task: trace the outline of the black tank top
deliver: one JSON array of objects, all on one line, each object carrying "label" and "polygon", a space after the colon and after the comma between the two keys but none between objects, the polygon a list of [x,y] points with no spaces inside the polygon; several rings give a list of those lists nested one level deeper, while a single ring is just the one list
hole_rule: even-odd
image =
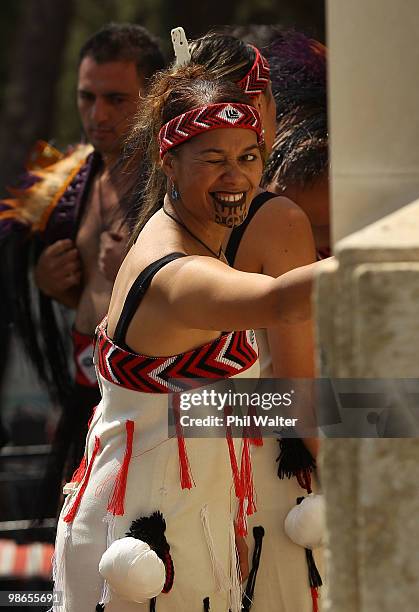
[{"label": "black tank top", "polygon": [[230,266],[234,266],[234,264],[238,249],[243,236],[252,219],[260,208],[269,200],[277,196],[277,194],[266,191],[256,196],[252,201],[250,205],[248,214],[244,222],[239,226],[233,229],[229,239],[225,253],[226,258]]},{"label": "black tank top", "polygon": [[113,342],[118,346],[126,351],[133,352],[126,344],[126,335],[129,325],[143,298],[153,278],[159,270],[172,261],[179,258],[187,256],[184,253],[176,252],[167,255],[148,265],[138,276],[132,285],[127,295],[118,321],[115,330],[113,337]]}]

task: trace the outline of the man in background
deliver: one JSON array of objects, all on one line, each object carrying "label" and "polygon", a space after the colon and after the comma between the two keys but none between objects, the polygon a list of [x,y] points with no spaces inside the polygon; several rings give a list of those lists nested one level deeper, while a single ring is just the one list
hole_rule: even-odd
[{"label": "man in background", "polygon": [[[119,200],[115,168],[138,106],[152,75],[165,65],[157,40],[143,27],[130,24],[109,24],[92,36],[81,49],[79,59],[77,94],[77,105],[86,139],[91,144],[76,147],[71,153],[50,166],[34,172],[29,190],[19,192],[20,206],[15,201],[7,200],[0,213],[0,234],[12,211],[14,226],[7,231],[24,229],[37,244],[38,257],[34,269],[35,282],[40,291],[39,329],[35,329],[33,312],[26,321],[23,311],[14,322],[19,330],[25,346],[41,378],[50,388],[54,397],[58,397],[64,410],[55,437],[53,464],[55,473],[54,486],[59,487],[63,471],[67,478],[82,456],[88,419],[100,398],[93,362],[93,337],[96,326],[107,312],[114,279],[125,254],[128,236],[129,212]],[[72,332],[75,376],[72,382],[66,369],[65,341],[60,338],[62,327],[57,321],[57,308],[51,305],[55,302],[76,310]],[[29,221],[25,213],[34,201],[34,193],[39,195],[35,207],[39,208]],[[23,302],[18,295],[15,303]]]}]

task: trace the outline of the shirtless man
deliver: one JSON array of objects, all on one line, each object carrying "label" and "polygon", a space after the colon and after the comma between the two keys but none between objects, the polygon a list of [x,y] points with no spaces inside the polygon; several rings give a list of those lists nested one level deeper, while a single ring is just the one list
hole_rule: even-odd
[{"label": "shirtless man", "polygon": [[127,216],[119,202],[112,172],[141,97],[152,74],[163,67],[164,61],[156,39],[140,26],[127,24],[111,24],[92,36],[81,49],[78,74],[77,101],[81,121],[86,138],[93,146],[93,151],[68,190],[77,193],[72,209],[73,221],[60,229],[61,217],[69,212],[66,207],[57,205],[48,222],[45,234],[46,247],[40,255],[35,270],[35,282],[44,294],[75,310],[73,337],[75,353],[76,379],[70,407],[64,408],[64,415],[56,437],[64,448],[74,444],[73,455],[69,458],[68,448],[61,449],[59,462],[67,461],[66,473],[72,470],[80,455],[87,421],[93,408],[99,401],[100,397],[92,360],[92,339],[96,326],[107,313],[113,282],[125,253],[128,232]]}]

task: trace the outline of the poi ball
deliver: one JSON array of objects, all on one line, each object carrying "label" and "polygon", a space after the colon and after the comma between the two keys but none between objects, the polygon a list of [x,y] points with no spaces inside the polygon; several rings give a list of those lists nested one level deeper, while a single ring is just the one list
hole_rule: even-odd
[{"label": "poi ball", "polygon": [[99,564],[99,571],[103,578],[107,580],[111,590],[123,599],[138,603],[142,603],[160,594],[163,588],[166,577],[165,566],[163,562],[147,543],[132,537],[125,537],[114,541],[111,545],[103,554]]},{"label": "poi ball", "polygon": [[302,499],[301,503],[292,508],[285,519],[284,525],[286,534],[295,543],[305,548],[314,549],[324,544],[325,536],[325,507],[323,495],[311,495]]}]

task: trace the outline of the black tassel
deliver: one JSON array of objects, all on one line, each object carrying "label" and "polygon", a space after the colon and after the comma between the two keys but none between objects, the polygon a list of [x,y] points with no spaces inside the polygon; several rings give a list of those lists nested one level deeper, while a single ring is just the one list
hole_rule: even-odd
[{"label": "black tassel", "polygon": [[96,605],[95,612],[103,612],[105,609],[105,605],[100,603],[99,603]]},{"label": "black tassel", "polygon": [[309,576],[310,588],[317,588],[322,586],[322,580],[315,563],[313,555],[312,550],[305,548]]},{"label": "black tassel", "polygon": [[247,582],[245,593],[243,594],[242,605],[242,611],[247,612],[251,609],[253,602],[254,591],[259,567],[262,549],[262,543],[265,532],[263,526],[255,526],[253,529],[253,534],[255,542],[254,550],[252,560],[252,565]]},{"label": "black tassel", "polygon": [[165,537],[166,523],[162,514],[158,511],[155,511],[152,515],[140,518],[133,521],[127,534],[125,535],[139,539],[149,544],[149,545],[163,561],[166,552],[169,546]]},{"label": "black tassel", "polygon": [[150,612],[156,612],[156,597],[155,597],[150,600]]},{"label": "black tassel", "polygon": [[296,476],[298,472],[307,471],[310,473],[316,468],[316,464],[315,460],[305,446],[303,442],[300,438],[283,438],[278,440],[280,448],[280,454],[277,459],[278,465],[278,476],[280,479],[289,478]]},{"label": "black tassel", "polygon": [[[313,604],[313,612],[318,612],[318,606],[317,602],[318,596],[317,589],[323,585],[322,580],[315,563],[314,557],[311,549],[305,548],[306,559],[308,570],[308,575],[310,588]],[[298,505],[303,501],[304,497],[298,497],[296,501]]]},{"label": "black tassel", "polygon": [[159,511],[155,511],[152,515],[140,518],[133,521],[126,535],[146,542],[150,547],[158,555],[165,565],[166,573],[166,580],[162,592],[166,593],[170,591],[173,585],[174,579],[174,567],[170,552],[170,546],[167,541],[165,536],[166,524],[164,517]]},{"label": "black tassel", "polygon": [[210,602],[209,597],[206,597],[203,601],[204,608],[204,612],[209,612],[210,610]]}]

